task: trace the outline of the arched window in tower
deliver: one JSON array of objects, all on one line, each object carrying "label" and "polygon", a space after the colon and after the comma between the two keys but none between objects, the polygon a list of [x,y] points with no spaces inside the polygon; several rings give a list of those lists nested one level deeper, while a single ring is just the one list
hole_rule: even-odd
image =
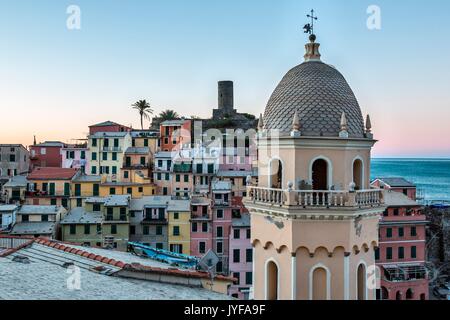
[{"label": "arched window in tower", "polygon": [[266,273],[267,277],[266,282],[266,291],[267,289],[266,296],[267,300],[277,300],[278,298],[278,274],[279,272],[278,267],[274,261],[269,261],[267,264],[266,268]]},{"label": "arched window in tower", "polygon": [[361,160],[360,159],[356,159],[353,163],[353,181],[355,184],[355,189],[357,190],[361,190],[364,188],[363,175],[363,164]]},{"label": "arched window in tower", "polygon": [[381,299],[384,300],[389,300],[389,293],[386,287],[381,287]]},{"label": "arched window in tower", "polygon": [[408,289],[406,292],[406,299],[413,299],[413,293],[412,289]]},{"label": "arched window in tower", "polygon": [[366,268],[364,264],[360,264],[358,267],[357,274],[357,300],[366,300]]},{"label": "arched window in tower", "polygon": [[270,188],[280,189],[284,186],[282,184],[283,174],[283,167],[282,162],[278,159],[272,159],[270,163]]},{"label": "arched window in tower", "polygon": [[312,185],[314,190],[328,190],[328,170],[329,170],[327,161],[323,159],[319,159],[314,161],[312,168]]},{"label": "arched window in tower", "polygon": [[327,283],[327,272],[324,268],[320,267],[319,267],[314,270],[313,275],[313,292],[312,299],[315,300],[327,300],[327,292],[328,288]]}]

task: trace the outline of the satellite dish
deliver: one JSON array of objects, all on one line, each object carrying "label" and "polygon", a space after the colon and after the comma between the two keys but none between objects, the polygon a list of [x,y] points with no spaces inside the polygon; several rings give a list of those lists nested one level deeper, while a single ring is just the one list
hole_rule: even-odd
[{"label": "satellite dish", "polygon": [[212,280],[214,277],[214,270],[219,261],[219,258],[215,252],[210,249],[200,260],[198,263],[201,269],[209,273],[210,273]]}]

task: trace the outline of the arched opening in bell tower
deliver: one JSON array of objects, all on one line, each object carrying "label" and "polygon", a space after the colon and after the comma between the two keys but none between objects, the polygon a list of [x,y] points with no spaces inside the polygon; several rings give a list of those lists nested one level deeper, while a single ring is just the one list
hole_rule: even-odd
[{"label": "arched opening in bell tower", "polygon": [[360,159],[356,159],[353,163],[353,181],[355,184],[355,188],[356,190],[360,190],[364,189],[363,174],[363,163]]},{"label": "arched opening in bell tower", "polygon": [[312,277],[312,300],[327,300],[328,298],[328,287],[327,270],[322,267],[317,267],[319,268],[314,269]]},{"label": "arched opening in bell tower", "polygon": [[357,300],[366,300],[366,268],[364,264],[360,264],[358,267],[357,274]]},{"label": "arched opening in bell tower", "polygon": [[273,261],[269,261],[266,266],[266,300],[277,300],[278,298],[278,287],[279,283],[278,282],[279,272],[277,264]]},{"label": "arched opening in bell tower", "polygon": [[270,183],[269,187],[271,188],[278,189],[282,189],[283,185],[283,166],[282,162],[278,159],[272,159],[270,162],[270,177],[269,181]]},{"label": "arched opening in bell tower", "polygon": [[312,184],[313,190],[328,190],[328,183],[329,185],[328,176],[328,170],[329,170],[327,161],[323,159],[318,159],[316,160],[315,160],[312,166]]}]

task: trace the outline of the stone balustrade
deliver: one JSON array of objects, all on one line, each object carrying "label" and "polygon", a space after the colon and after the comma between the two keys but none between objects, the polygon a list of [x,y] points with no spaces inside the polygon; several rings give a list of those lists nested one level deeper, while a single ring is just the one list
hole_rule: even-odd
[{"label": "stone balustrade", "polygon": [[256,203],[262,203],[277,206],[294,206],[306,208],[309,207],[337,208],[342,207],[373,207],[383,205],[383,190],[379,189],[362,190],[353,192],[344,190],[339,191],[333,190],[299,190],[277,189],[251,186],[247,186],[247,200]]}]

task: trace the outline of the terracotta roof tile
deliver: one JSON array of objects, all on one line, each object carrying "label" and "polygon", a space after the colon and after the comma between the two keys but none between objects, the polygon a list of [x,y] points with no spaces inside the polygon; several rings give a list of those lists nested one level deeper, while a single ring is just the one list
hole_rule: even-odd
[{"label": "terracotta roof tile", "polygon": [[43,168],[39,167],[35,169],[34,169],[31,174],[26,177],[30,180],[69,180],[73,178],[79,170],[78,169],[70,168],[55,168],[49,167]]}]

